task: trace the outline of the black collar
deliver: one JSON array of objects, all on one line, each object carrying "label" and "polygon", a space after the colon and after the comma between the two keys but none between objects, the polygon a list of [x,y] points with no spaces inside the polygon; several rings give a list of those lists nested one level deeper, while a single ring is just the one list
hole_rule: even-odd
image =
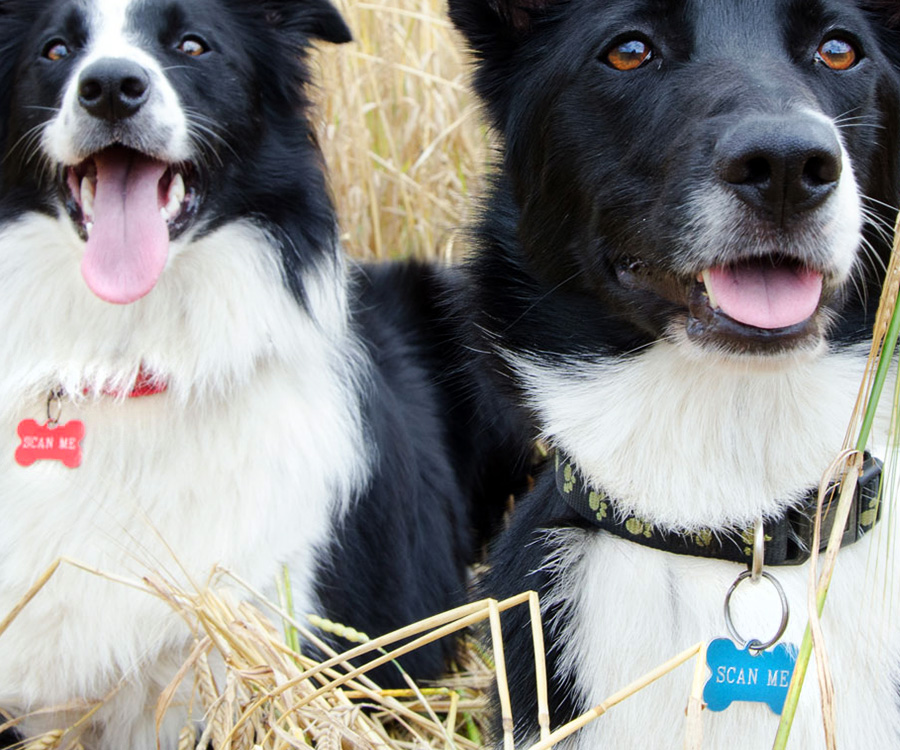
[{"label": "black collar", "polygon": [[[705,529],[685,535],[658,528],[635,515],[627,515],[616,507],[616,502],[600,489],[593,489],[585,483],[569,459],[556,451],[556,483],[561,496],[572,509],[591,524],[622,538],[650,547],[673,553],[747,563],[752,559],[753,527],[746,529],[715,530]],[[812,489],[800,505],[787,511],[782,518],[764,520],[765,565],[798,565],[809,559],[814,529],[814,516],[817,505],[817,489]],[[874,527],[882,515],[878,494],[882,462],[866,453],[841,546],[855,542]],[[832,510],[824,515],[821,534],[821,550],[825,549],[830,535],[836,503],[832,503]],[[836,489],[834,485],[828,491],[833,498]]]}]

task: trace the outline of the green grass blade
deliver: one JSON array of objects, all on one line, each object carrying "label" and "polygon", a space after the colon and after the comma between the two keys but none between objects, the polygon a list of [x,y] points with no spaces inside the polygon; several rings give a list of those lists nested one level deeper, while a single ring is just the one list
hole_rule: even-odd
[{"label": "green grass blade", "polygon": [[[855,446],[861,453],[867,445],[880,400],[890,369],[900,332],[900,302],[894,307],[877,367],[871,393],[867,403],[857,440]],[[813,648],[811,628],[807,624],[798,654],[797,660],[775,740],[772,750],[785,750]],[[819,616],[823,613],[828,590],[826,585],[817,595],[816,605]]]}]

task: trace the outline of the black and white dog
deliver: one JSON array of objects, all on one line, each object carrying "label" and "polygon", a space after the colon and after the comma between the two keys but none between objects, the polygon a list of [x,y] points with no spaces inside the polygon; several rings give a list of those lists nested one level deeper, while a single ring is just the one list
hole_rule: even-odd
[{"label": "black and white dog", "polygon": [[[766,569],[786,591],[791,619],[782,641],[799,644],[807,616],[807,509],[802,508],[842,444],[863,368],[898,201],[900,4],[855,0],[450,0],[450,14],[477,57],[474,84],[503,143],[502,164],[476,231],[475,299],[488,342],[557,454],[557,461],[517,510],[509,530],[496,547],[486,591],[496,597],[531,588],[540,591],[549,641],[553,727],[586,710],[694,643],[728,635],[722,607],[728,587],[746,567],[758,519],[764,519]],[[876,525],[871,480],[862,485],[847,541],[840,555],[824,623],[837,696],[839,748],[900,747],[900,630],[896,627],[900,577],[888,558],[888,526],[900,515],[886,507]],[[684,668],[620,705],[565,743],[569,748],[680,748],[692,670]],[[738,701],[723,713],[704,713],[705,747],[768,748],[778,720],[766,705]],[[530,636],[521,613],[505,620],[514,716],[519,741],[534,740],[537,731]],[[778,628],[782,611],[773,585],[739,586],[729,608],[739,638],[766,641]],[[824,747],[813,669],[795,719],[792,747]]]},{"label": "black and white dog", "polygon": [[[306,55],[311,41],[347,42],[351,34],[328,0],[0,0],[0,550],[0,611],[5,616],[52,561],[63,555],[117,576],[140,577],[150,569],[166,571],[185,585],[204,581],[217,563],[270,592],[283,564],[290,566],[295,611],[319,613],[374,635],[464,601],[465,565],[473,550],[473,529],[493,515],[481,501],[506,494],[498,489],[515,457],[506,449],[504,416],[483,402],[486,387],[463,356],[466,324],[449,299],[458,280],[423,267],[346,270],[319,151],[308,120]],[[0,638],[0,707],[25,719],[25,734],[66,726],[95,700],[109,698],[81,739],[86,748],[144,750],[157,747],[153,710],[161,688],[173,678],[191,637],[183,623],[164,603],[118,583],[64,565]],[[413,653],[405,667],[420,679],[441,673],[449,645]],[[172,748],[185,717],[173,709],[162,726],[161,747]]]}]

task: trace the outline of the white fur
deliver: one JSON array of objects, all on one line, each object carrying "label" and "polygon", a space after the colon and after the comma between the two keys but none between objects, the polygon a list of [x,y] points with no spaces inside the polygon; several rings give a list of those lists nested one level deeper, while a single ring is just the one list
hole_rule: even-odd
[{"label": "white fur", "polygon": [[[521,359],[516,361],[548,438],[567,453],[589,481],[650,522],[678,530],[749,525],[760,516],[776,515],[820,480],[823,471],[840,449],[863,371],[864,350],[753,359],[723,358],[682,343],[661,342],[641,353],[617,362],[574,363],[556,368]],[[659,552],[604,533],[551,532],[553,553],[546,563],[560,573],[548,603],[562,603],[564,612],[554,626],[563,671],[573,677],[581,705],[585,710],[694,643],[728,635],[722,610],[725,592],[742,568],[736,564]],[[837,693],[839,748],[895,747],[900,733],[897,687],[900,646],[892,605],[900,606],[900,585],[888,555],[887,536],[897,539],[899,515],[886,508],[884,521],[865,539],[841,552],[824,622]],[[691,667],[684,667],[616,708],[566,743],[566,748],[681,748],[685,710],[692,678]],[[705,748],[767,748],[773,741],[778,720],[765,705],[736,703],[722,713],[704,712]],[[777,626],[781,607],[769,586],[744,583],[734,596],[732,610],[738,630],[748,638],[770,638]],[[783,641],[799,644],[806,621],[808,566],[768,568],[787,591],[792,617]],[[823,747],[815,669],[811,669],[792,736],[792,748]]]},{"label": "white fur", "polygon": [[[64,555],[116,574],[137,576],[163,569],[184,585],[205,580],[215,564],[230,567],[261,589],[269,589],[284,562],[291,566],[296,611],[313,611],[310,573],[335,515],[368,480],[356,379],[366,377],[366,362],[347,326],[344,270],[339,260],[308,274],[309,313],[300,309],[284,285],[272,240],[249,223],[231,224],[181,250],[150,295],[126,307],[103,303],[88,290],[79,274],[80,248],[68,220],[29,215],[0,229],[0,493],[3,522],[0,527],[0,612],[7,613],[50,562]],[[156,747],[153,713],[160,690],[171,678],[191,639],[187,628],[165,603],[126,587],[64,566],[0,639],[0,705],[17,714],[82,697],[91,701],[106,696],[124,675],[124,683],[98,718],[108,729],[90,745],[97,750],[149,750]],[[24,468],[14,464],[16,425],[26,417],[44,421],[49,389],[64,387],[62,422],[80,418],[85,424],[83,464],[74,470],[48,461]],[[130,399],[82,394],[129,387],[142,363],[169,383],[165,394]],[[163,748],[171,748],[184,718],[175,711],[163,729]],[[58,717],[26,722],[26,732],[58,724]]]},{"label": "white fur", "polygon": [[777,514],[785,501],[801,497],[820,477],[841,446],[862,373],[861,352],[818,356],[812,353],[781,358],[724,358],[681,343],[660,342],[638,355],[617,361],[575,362],[559,367],[542,366],[535,361],[515,360],[516,369],[524,377],[533,407],[537,410],[545,436],[569,454],[588,481],[604,488],[626,508],[652,522],[686,530],[712,526],[751,525],[758,516]]},{"label": "white fur", "polygon": [[[559,637],[563,671],[574,676],[575,691],[585,711],[695,643],[728,636],[722,609],[725,593],[741,568],[735,564],[674,555],[601,534],[572,533],[559,542],[566,544],[556,563],[564,573],[551,598],[568,602],[568,618]],[[888,526],[885,522],[867,539],[842,551],[828,600],[823,625],[836,692],[838,748],[849,750],[896,747],[900,729],[897,698],[898,639],[896,629],[897,586],[884,590],[885,577],[892,578],[885,549]],[[693,661],[617,706],[563,745],[567,750],[649,748],[656,750],[683,748],[685,713],[695,665]],[[774,740],[779,720],[766,705],[737,702],[722,712],[703,711],[703,748],[769,748]],[[779,622],[780,606],[770,585],[744,582],[732,597],[732,613],[739,632],[746,637],[771,637]],[[806,750],[825,747],[814,662],[809,670],[791,735],[790,747]],[[784,588],[791,605],[791,618],[782,642],[800,645],[806,621],[807,566],[768,568]]]}]

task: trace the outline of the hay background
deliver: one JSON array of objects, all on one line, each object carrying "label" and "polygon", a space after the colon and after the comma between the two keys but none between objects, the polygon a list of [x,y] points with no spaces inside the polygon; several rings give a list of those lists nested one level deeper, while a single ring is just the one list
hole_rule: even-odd
[{"label": "hay background", "polygon": [[488,153],[486,133],[475,98],[469,91],[465,47],[447,18],[444,4],[435,0],[334,0],[351,28],[355,41],[345,45],[320,45],[311,59],[320,89],[311,93],[319,106],[319,136],[329,169],[345,247],[352,256],[366,260],[409,257],[451,260],[459,257],[462,249],[454,242],[456,230],[463,224],[471,197],[480,193]]}]

